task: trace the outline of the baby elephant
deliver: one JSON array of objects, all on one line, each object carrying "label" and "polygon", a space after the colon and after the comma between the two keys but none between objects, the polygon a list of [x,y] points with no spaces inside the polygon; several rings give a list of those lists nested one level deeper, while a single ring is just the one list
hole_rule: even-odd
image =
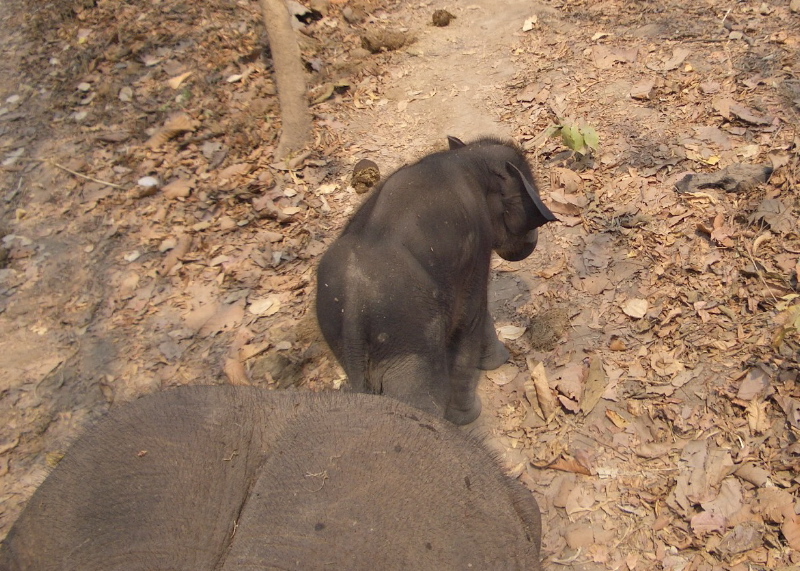
[{"label": "baby elephant", "polygon": [[504,475],[486,450],[450,424],[391,399],[362,394],[273,392],[251,387],[183,387],[149,396],[116,410],[76,442],[33,496],[0,548],[0,570],[153,571],[163,569],[193,571],[258,569],[339,570],[407,569],[539,569],[540,519],[538,507],[530,492]]},{"label": "baby elephant", "polygon": [[467,424],[479,417],[481,406],[476,390],[480,370],[498,368],[510,355],[497,336],[488,310],[487,291],[492,249],[505,259],[516,262],[527,257],[536,246],[539,227],[556,218],[540,199],[529,167],[521,151],[511,143],[485,137],[467,145],[450,136],[450,150],[433,154],[395,172],[365,201],[323,257],[318,269],[317,314],[323,335],[345,371],[353,390],[389,395],[459,424]]}]

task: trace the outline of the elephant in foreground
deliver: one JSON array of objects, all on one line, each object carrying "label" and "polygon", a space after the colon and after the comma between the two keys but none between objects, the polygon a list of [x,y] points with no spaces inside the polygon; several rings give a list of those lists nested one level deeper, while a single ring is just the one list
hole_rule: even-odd
[{"label": "elephant in foreground", "polygon": [[458,424],[468,424],[480,416],[481,404],[476,392],[480,370],[497,369],[510,355],[498,338],[488,308],[488,284],[492,249],[506,260],[519,261],[530,255],[537,243],[539,227],[556,218],[540,199],[530,168],[520,149],[511,143],[487,137],[468,144],[450,136],[450,150],[429,155],[416,163],[399,169],[374,190],[320,260],[317,284],[317,317],[324,337],[345,371],[353,390],[392,396]]},{"label": "elephant in foreground", "polygon": [[252,387],[182,387],[149,396],[115,410],[79,439],[32,497],[0,548],[0,570],[15,570],[168,570],[319,569],[539,569],[540,521],[538,506],[529,491],[503,474],[488,451],[452,425],[392,399],[363,394],[268,391]]}]

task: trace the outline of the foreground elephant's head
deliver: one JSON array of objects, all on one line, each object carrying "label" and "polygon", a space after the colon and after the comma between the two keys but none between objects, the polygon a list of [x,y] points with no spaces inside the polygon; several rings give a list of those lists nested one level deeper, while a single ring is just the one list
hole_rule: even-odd
[{"label": "foreground elephant's head", "polygon": [[487,197],[493,231],[493,249],[503,258],[510,261],[519,261],[530,255],[536,246],[538,237],[538,228],[549,222],[557,220],[555,216],[541,200],[529,166],[522,153],[515,145],[492,138],[485,138],[466,144],[454,137],[448,137],[449,148],[468,156],[469,161],[478,163],[488,170]]}]

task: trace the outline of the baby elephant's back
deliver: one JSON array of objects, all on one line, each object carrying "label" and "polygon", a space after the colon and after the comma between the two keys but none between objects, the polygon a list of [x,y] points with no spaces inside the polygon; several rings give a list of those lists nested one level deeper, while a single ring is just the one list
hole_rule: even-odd
[{"label": "baby elephant's back", "polygon": [[249,387],[187,387],[150,396],[115,411],[75,443],[62,462],[34,495],[0,550],[0,569],[242,569],[493,568],[539,569],[539,510],[529,492],[503,475],[487,451],[451,425],[388,398],[360,394],[271,392]]}]

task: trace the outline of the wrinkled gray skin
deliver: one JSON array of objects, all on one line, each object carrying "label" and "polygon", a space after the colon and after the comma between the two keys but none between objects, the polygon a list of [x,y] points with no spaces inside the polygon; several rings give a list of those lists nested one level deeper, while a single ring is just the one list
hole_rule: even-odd
[{"label": "wrinkled gray skin", "polygon": [[555,218],[539,198],[529,166],[517,146],[493,139],[483,139],[467,144],[450,137],[450,150],[433,154],[395,172],[359,208],[342,233],[323,256],[318,270],[317,313],[322,333],[344,369],[353,390],[388,395],[461,425],[477,419],[482,407],[475,391],[480,371],[498,368],[510,354],[498,339],[488,310],[487,291],[492,249],[507,260],[518,261],[528,256],[536,246],[539,227]]},{"label": "wrinkled gray skin", "polygon": [[540,515],[534,498],[522,486],[503,475],[488,451],[453,426],[392,399],[363,394],[274,392],[250,387],[185,387],[146,397],[114,411],[72,446],[62,461],[37,490],[0,548],[0,570],[154,571],[164,569],[194,571],[264,569],[330,570],[421,569],[539,569]]}]

